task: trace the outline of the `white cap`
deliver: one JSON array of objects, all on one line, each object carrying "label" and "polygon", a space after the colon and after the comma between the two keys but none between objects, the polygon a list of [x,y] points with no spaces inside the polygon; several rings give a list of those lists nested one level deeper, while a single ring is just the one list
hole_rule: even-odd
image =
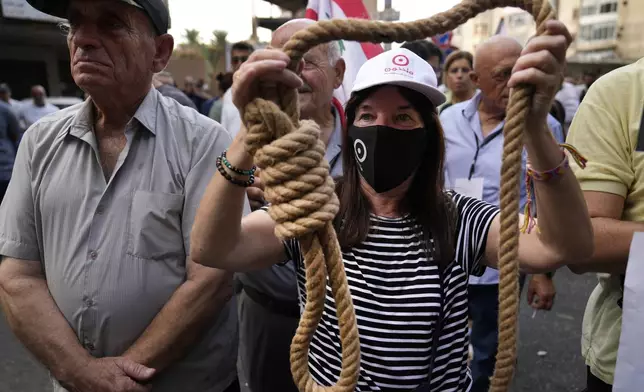
[{"label": "white cap", "polygon": [[404,48],[399,48],[384,52],[366,61],[359,70],[352,89],[352,93],[358,92],[374,86],[385,85],[393,85],[405,87],[423,94],[437,107],[446,101],[445,95],[438,89],[437,78],[433,69],[429,63],[414,53]]}]

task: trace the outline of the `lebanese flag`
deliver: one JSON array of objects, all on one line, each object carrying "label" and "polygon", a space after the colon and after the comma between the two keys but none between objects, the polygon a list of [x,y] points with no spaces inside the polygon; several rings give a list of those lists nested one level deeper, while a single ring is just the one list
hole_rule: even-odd
[{"label": "lebanese flag", "polygon": [[[361,43],[350,41],[339,41],[340,48],[342,56],[346,64],[346,69],[343,84],[340,88],[336,89],[334,93],[335,98],[344,106],[349,97],[357,72],[365,61],[383,52],[382,46],[370,43]],[[317,20],[343,19],[350,18],[370,19],[369,15],[362,1],[363,0],[308,0],[308,3],[305,16],[310,19]]]}]

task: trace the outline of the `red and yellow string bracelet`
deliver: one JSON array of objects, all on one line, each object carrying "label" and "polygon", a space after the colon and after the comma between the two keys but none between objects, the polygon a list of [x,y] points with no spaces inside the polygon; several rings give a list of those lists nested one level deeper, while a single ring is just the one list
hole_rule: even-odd
[{"label": "red and yellow string bracelet", "polygon": [[540,172],[533,169],[530,164],[527,165],[526,178],[526,190],[527,196],[524,211],[524,221],[521,230],[522,233],[530,233],[532,229],[536,226],[536,222],[533,216],[533,205],[534,201],[533,186],[533,181],[547,182],[555,178],[562,176],[566,170],[570,167],[569,160],[566,151],[568,151],[575,161],[582,169],[586,167],[587,159],[580,154],[571,144],[559,144],[562,148],[563,158],[560,164],[551,170]]}]

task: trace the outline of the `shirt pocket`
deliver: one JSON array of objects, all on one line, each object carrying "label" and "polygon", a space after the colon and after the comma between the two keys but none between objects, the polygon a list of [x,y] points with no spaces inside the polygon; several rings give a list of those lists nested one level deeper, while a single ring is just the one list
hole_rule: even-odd
[{"label": "shirt pocket", "polygon": [[128,236],[128,246],[127,253],[132,256],[145,259],[156,260],[161,260],[185,258],[185,253],[181,221],[184,199],[183,195],[138,190],[134,193],[130,218],[130,224]]}]

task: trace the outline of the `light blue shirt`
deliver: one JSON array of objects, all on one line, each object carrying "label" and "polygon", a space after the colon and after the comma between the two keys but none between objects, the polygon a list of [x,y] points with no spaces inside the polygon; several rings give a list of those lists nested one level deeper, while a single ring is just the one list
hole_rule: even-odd
[{"label": "light blue shirt", "polygon": [[[478,92],[471,100],[453,105],[442,112],[440,118],[445,134],[446,149],[445,170],[446,188],[452,189],[458,179],[483,178],[483,201],[496,205],[500,204],[501,169],[503,149],[503,128],[506,122],[501,122],[487,137],[483,137],[478,109],[482,94]],[[488,268],[482,277],[470,276],[470,284],[498,284],[498,270]],[[559,143],[564,143],[563,130],[560,123],[553,117],[549,115],[547,120],[549,128]],[[522,213],[526,202],[526,191],[525,182],[521,180],[520,195],[520,207]],[[524,149],[522,178],[525,177],[527,155]]]}]

